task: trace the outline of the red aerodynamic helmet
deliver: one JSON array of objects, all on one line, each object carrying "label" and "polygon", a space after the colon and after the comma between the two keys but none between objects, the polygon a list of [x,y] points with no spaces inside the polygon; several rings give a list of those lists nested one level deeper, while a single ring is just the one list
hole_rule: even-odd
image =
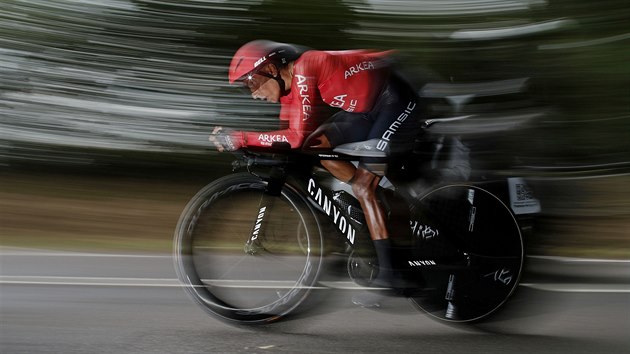
[{"label": "red aerodynamic helmet", "polygon": [[274,63],[279,67],[283,66],[296,59],[301,55],[302,51],[298,47],[291,44],[281,43],[265,40],[256,40],[247,43],[237,50],[232,59],[229,69],[229,81],[231,84],[242,79],[247,75],[255,73],[263,64],[270,63]]}]

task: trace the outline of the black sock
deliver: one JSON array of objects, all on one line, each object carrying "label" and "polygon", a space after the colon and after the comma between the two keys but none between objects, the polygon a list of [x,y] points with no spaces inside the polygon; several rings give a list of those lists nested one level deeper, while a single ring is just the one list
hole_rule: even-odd
[{"label": "black sock", "polygon": [[391,250],[391,241],[388,239],[381,239],[375,240],[373,242],[377,255],[379,266],[379,271],[378,275],[376,279],[383,280],[387,282],[391,282],[393,275],[393,270]]}]

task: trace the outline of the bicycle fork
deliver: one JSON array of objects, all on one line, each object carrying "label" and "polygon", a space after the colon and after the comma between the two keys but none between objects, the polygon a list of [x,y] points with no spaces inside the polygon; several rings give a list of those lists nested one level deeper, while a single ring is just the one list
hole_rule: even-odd
[{"label": "bicycle fork", "polygon": [[262,202],[259,207],[258,215],[250,233],[250,237],[246,242],[244,246],[244,250],[246,254],[253,255],[257,254],[259,251],[264,250],[261,240],[261,238],[264,234],[266,227],[266,221],[265,216],[270,205],[263,205]]},{"label": "bicycle fork", "polygon": [[274,202],[277,196],[280,195],[284,182],[284,178],[280,175],[281,171],[276,171],[276,177],[269,180],[265,191],[262,195],[258,207],[258,214],[251,230],[249,239],[246,242],[244,246],[244,253],[251,255],[256,255],[261,251],[265,250],[262,242],[266,231],[267,221],[266,217],[273,207]]}]

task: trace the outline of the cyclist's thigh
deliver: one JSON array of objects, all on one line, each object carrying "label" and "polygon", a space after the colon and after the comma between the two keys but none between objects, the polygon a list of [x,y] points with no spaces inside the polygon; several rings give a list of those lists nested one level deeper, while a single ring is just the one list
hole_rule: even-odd
[{"label": "cyclist's thigh", "polygon": [[366,114],[362,113],[353,113],[344,111],[340,111],[332,116],[327,123],[327,127],[324,131],[324,133],[330,142],[332,147],[347,143],[355,142],[365,140],[372,128],[373,122],[369,121]]},{"label": "cyclist's thigh", "polygon": [[421,126],[418,118],[420,109],[420,104],[418,98],[409,86],[401,80],[393,78],[388,84],[374,110],[370,113],[370,117],[374,122],[373,126],[368,134],[367,139],[380,139],[376,148],[390,155],[407,152],[411,148],[415,137],[420,132]]}]

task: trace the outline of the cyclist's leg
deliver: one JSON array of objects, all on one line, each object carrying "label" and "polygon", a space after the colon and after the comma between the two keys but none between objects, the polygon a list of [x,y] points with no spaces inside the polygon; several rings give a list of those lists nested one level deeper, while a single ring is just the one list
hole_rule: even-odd
[{"label": "cyclist's leg", "polygon": [[[322,160],[321,164],[338,179],[344,182],[352,184],[352,188],[364,212],[367,224],[372,240],[384,239],[388,238],[385,213],[376,196],[376,190],[382,177],[361,165],[357,168],[351,162],[335,160]],[[320,143],[314,148],[325,148],[332,147],[347,143],[365,140],[373,129],[374,121],[366,114],[341,111],[336,114],[330,119],[322,136],[318,138]]]},{"label": "cyclist's leg", "polygon": [[[386,90],[372,112],[368,114],[363,114],[340,112],[333,117],[332,122],[326,130],[317,147],[331,147],[346,143],[378,138],[387,137],[387,153],[398,147],[399,143],[404,141],[414,120],[412,112],[415,107],[414,93],[402,90],[396,82],[394,87],[390,87]],[[381,287],[392,287],[394,276],[391,255],[391,243],[384,209],[377,197],[377,191],[379,183],[385,171],[382,167],[387,166],[382,159],[376,160],[366,159],[357,167],[347,162],[341,161],[322,161],[322,165],[340,180],[351,183],[354,194],[360,202],[377,255],[379,263],[379,274],[372,284]],[[366,307],[373,307],[380,306],[381,294],[365,293],[353,297],[353,303]],[[392,128],[400,129],[401,133],[396,135]],[[400,96],[399,91],[406,93]]]},{"label": "cyclist's leg", "polygon": [[[359,201],[364,212],[365,218],[376,253],[379,268],[376,278],[371,281],[371,286],[386,288],[390,288],[394,287],[394,269],[392,260],[391,243],[389,232],[387,227],[385,211],[377,197],[377,188],[382,177],[370,171],[364,167],[359,166],[356,171],[352,181],[352,188]],[[369,308],[374,307],[380,307],[384,294],[381,292],[362,292],[352,296],[352,302],[356,305]]]},{"label": "cyclist's leg", "polygon": [[[321,162],[322,166],[328,170],[334,177],[343,182],[348,183],[353,177],[357,168],[351,162],[338,160],[322,160]],[[332,146],[329,140],[326,135],[322,135],[319,139],[321,143],[313,147],[317,148],[331,148]]]},{"label": "cyclist's leg", "polygon": [[[401,155],[406,153],[412,148],[414,138],[420,130],[420,124],[416,118],[416,113],[419,106],[417,97],[410,86],[396,75],[392,75],[389,82],[372,112],[368,116],[374,122],[366,138],[367,140],[380,139],[377,148],[387,153],[387,158],[374,158],[368,157],[362,158],[358,170],[362,169],[366,172],[356,174],[357,180],[366,181],[356,186],[355,194],[371,209],[376,210],[374,217],[385,225],[383,206],[379,202],[377,196],[378,184],[383,175],[387,173],[388,165]],[[389,239],[389,234],[387,230],[380,231],[370,229],[373,240]]]},{"label": "cyclist's leg", "polygon": [[[317,148],[331,148],[346,143],[364,140],[371,128],[372,122],[370,122],[365,114],[340,111],[331,117],[326,123],[327,128],[324,130],[322,135],[318,138],[319,144],[310,147]],[[322,160],[321,164],[339,180],[347,183],[351,181],[354,176],[356,169],[355,165],[348,161],[330,160]]]},{"label": "cyclist's leg", "polygon": [[[383,225],[382,229],[378,228],[370,229],[370,233],[375,247],[379,264],[379,273],[373,284],[386,287],[399,287],[403,285],[396,279],[392,259],[390,232],[386,227],[386,221],[384,208],[377,198],[377,190],[382,174],[386,173],[389,160],[410,149],[414,138],[420,129],[420,125],[416,118],[416,110],[418,106],[418,99],[410,86],[394,75],[384,91],[374,110],[370,115],[374,123],[366,139],[379,139],[379,144],[388,155],[387,160],[368,158],[363,158],[358,170],[365,169],[364,173],[357,172],[366,183],[353,184],[353,189],[359,198],[366,213],[366,220],[371,219],[368,225]],[[353,303],[366,307],[379,307],[382,296],[367,293],[356,295],[353,299]]]},{"label": "cyclist's leg", "polygon": [[372,172],[360,165],[356,170],[351,181],[352,185],[352,189],[360,204],[364,213],[372,241],[378,240],[389,239],[389,234],[386,225],[386,221],[385,212],[376,195],[379,183],[382,177]]}]

